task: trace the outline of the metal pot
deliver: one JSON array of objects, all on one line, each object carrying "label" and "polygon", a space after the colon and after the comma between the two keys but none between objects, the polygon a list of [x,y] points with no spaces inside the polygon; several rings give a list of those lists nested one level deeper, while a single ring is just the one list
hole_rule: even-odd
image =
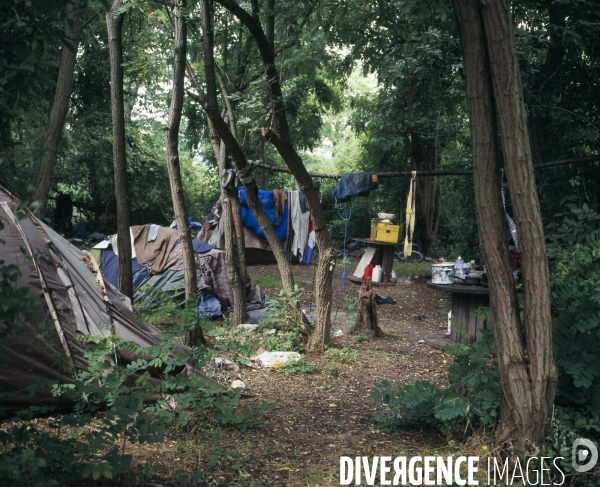
[{"label": "metal pot", "polygon": [[477,275],[466,275],[464,279],[464,284],[467,285],[480,285],[481,283],[481,277]]},{"label": "metal pot", "polygon": [[445,263],[432,264],[432,284],[453,284],[454,282],[451,276],[453,272],[454,263],[450,262],[443,262]]}]

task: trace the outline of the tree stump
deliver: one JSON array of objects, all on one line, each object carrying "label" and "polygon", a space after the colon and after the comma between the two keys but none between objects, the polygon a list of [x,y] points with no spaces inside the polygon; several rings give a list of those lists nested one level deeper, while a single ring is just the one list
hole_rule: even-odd
[{"label": "tree stump", "polygon": [[379,337],[382,333],[378,323],[377,313],[376,294],[373,290],[370,277],[361,287],[359,293],[359,299],[356,317],[355,334],[366,334],[370,338]]}]

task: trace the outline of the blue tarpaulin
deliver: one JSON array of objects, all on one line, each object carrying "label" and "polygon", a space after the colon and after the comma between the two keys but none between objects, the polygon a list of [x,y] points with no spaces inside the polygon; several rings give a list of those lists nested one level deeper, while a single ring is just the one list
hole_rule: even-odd
[{"label": "blue tarpaulin", "polygon": [[[278,238],[282,241],[287,238],[288,228],[288,199],[286,199],[284,209],[284,214],[278,218],[279,224],[275,226],[273,191],[267,190],[258,190],[258,197],[264,210],[274,227]],[[267,239],[263,231],[260,227],[254,215],[248,206],[246,195],[245,188],[238,188],[241,208],[241,212],[243,224],[257,234],[257,236],[266,241]]]}]

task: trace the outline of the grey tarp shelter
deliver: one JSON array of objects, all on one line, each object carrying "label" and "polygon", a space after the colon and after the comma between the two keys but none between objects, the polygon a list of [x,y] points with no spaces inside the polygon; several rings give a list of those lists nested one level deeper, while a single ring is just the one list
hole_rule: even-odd
[{"label": "grey tarp shelter", "polygon": [[[43,388],[33,396],[22,390],[26,387],[45,381],[71,383],[77,371],[86,369],[87,363],[83,353],[85,344],[75,337],[79,335],[105,336],[112,332],[121,339],[134,342],[144,348],[149,348],[162,341],[162,332],[147,323],[138,321],[129,299],[120,293],[109,283],[96,276],[92,270],[93,258],[73,245],[32,215],[18,222],[14,218],[19,201],[0,186],[0,219],[5,227],[0,232],[0,259],[7,265],[16,264],[22,272],[16,283],[16,287],[29,286],[28,298],[39,298],[42,304],[36,316],[21,314],[11,326],[11,331],[0,346],[0,391],[9,394],[0,400],[0,410],[14,411],[34,405],[67,409],[71,406],[62,398],[53,396],[49,387]],[[118,365],[124,365],[137,358],[126,351],[117,349]],[[189,366],[182,372],[204,375]],[[151,380],[160,381],[160,371],[155,371]],[[0,333],[6,333],[8,324],[0,323]],[[177,352],[188,354],[182,347]],[[219,388],[218,383],[206,378]]]}]

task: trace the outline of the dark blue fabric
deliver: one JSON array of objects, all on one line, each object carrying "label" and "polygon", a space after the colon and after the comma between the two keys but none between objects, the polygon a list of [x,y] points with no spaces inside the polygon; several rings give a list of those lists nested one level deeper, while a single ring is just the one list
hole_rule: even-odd
[{"label": "dark blue fabric", "polygon": [[102,251],[101,257],[100,268],[105,279],[118,289],[118,256],[111,250],[107,249]]},{"label": "dark blue fabric", "polygon": [[376,304],[396,304],[396,302],[393,298],[389,297],[384,297],[378,294],[376,294]]},{"label": "dark blue fabric", "polygon": [[[258,197],[264,210],[274,227],[278,238],[282,241],[287,238],[288,224],[288,202],[289,198],[285,200],[284,214],[278,218],[279,224],[275,226],[274,213],[274,208],[273,191],[267,190],[258,190]],[[241,213],[243,224],[255,233],[262,239],[266,241],[268,240],[248,206],[245,189],[244,187],[238,188],[241,208]]]},{"label": "dark blue fabric", "polygon": [[299,191],[299,201],[302,213],[306,213],[308,211],[303,193],[301,192],[303,191]]},{"label": "dark blue fabric", "polygon": [[[118,288],[118,257],[111,249],[106,249],[102,251],[100,265],[100,270],[101,270],[105,280],[106,280]],[[132,259],[132,274],[135,274],[145,267],[139,264],[137,257]]]},{"label": "dark blue fabric", "polygon": [[335,197],[338,202],[345,202],[356,196],[368,196],[371,190],[377,189],[378,185],[379,184],[372,181],[372,173],[366,172],[359,172],[355,173],[344,173],[333,191]]},{"label": "dark blue fabric", "polygon": [[134,273],[133,276],[133,286],[134,290],[136,289],[149,273],[149,267],[141,267],[140,265],[141,269]]},{"label": "dark blue fabric", "polygon": [[132,259],[132,274],[134,274],[143,269],[143,266],[139,264],[137,257],[136,257]]},{"label": "dark blue fabric", "polygon": [[72,238],[85,239],[86,227],[87,225],[85,220],[81,219],[80,219],[73,228]]},{"label": "dark blue fabric", "polygon": [[187,217],[187,221],[189,228],[194,229],[198,229],[202,228],[202,224],[197,222],[195,222],[189,217]]},{"label": "dark blue fabric", "polygon": [[[213,249],[214,247],[196,238],[192,238],[192,242],[193,248],[194,253],[204,253],[209,251]],[[180,240],[176,240],[175,246],[179,245],[180,244]]]},{"label": "dark blue fabric", "polygon": [[210,318],[220,316],[223,314],[221,303],[218,294],[212,290],[208,289],[203,289],[200,293],[198,305],[198,314],[200,318]]}]

